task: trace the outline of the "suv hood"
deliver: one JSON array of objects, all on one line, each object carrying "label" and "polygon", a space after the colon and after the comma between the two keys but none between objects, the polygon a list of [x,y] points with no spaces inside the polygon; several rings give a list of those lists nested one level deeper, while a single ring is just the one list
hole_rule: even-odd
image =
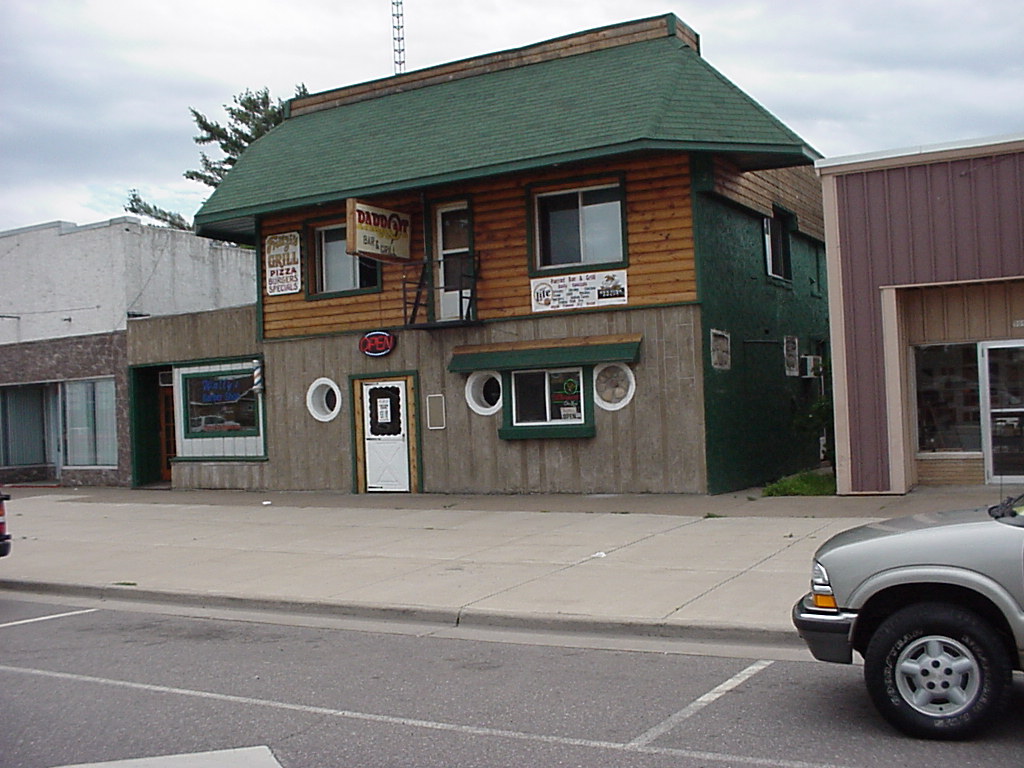
[{"label": "suv hood", "polygon": [[847,530],[831,538],[818,549],[815,557],[827,570],[839,604],[844,607],[854,607],[860,599],[852,596],[866,580],[884,573],[895,574],[907,568],[919,573],[958,572],[965,574],[983,574],[1000,582],[1020,600],[1024,599],[1021,566],[1024,553],[1024,517],[995,519],[983,508],[968,510],[926,513],[882,521]]},{"label": "suv hood", "polygon": [[974,525],[980,523],[995,523],[984,506],[976,509],[920,513],[916,515],[894,518],[857,527],[840,533],[828,540],[818,551],[821,555],[829,550],[844,546],[874,539],[958,526]]}]

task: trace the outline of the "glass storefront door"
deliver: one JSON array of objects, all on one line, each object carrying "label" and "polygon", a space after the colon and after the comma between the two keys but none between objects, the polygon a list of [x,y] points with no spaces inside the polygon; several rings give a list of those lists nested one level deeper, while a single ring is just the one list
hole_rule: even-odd
[{"label": "glass storefront door", "polygon": [[988,394],[982,397],[982,421],[986,476],[987,481],[1024,482],[1024,345],[1020,342],[986,342],[979,345],[980,392]]}]

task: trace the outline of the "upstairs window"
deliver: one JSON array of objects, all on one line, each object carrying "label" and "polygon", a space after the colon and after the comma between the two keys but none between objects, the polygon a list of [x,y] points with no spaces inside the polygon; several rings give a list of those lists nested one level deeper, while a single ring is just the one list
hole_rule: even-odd
[{"label": "upstairs window", "polygon": [[316,248],[316,279],[313,283],[316,293],[337,293],[373,290],[380,288],[380,274],[379,263],[373,259],[353,256],[346,252],[346,226],[337,226],[316,230],[315,242]]},{"label": "upstairs window", "polygon": [[534,213],[536,240],[537,268],[541,270],[581,265],[620,263],[624,261],[623,210],[623,189],[620,184],[537,194],[534,199]]},{"label": "upstairs window", "polygon": [[764,245],[767,273],[772,277],[788,281],[792,280],[791,251],[790,239],[791,233],[795,228],[795,217],[790,213],[776,209],[772,217],[764,217],[763,222]]}]

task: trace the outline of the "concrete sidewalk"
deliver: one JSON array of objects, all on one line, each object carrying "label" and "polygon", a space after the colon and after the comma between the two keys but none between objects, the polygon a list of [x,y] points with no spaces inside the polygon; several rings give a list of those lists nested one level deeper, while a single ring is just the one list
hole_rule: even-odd
[{"label": "concrete sidewalk", "polygon": [[395,617],[464,625],[582,630],[742,642],[799,643],[788,616],[792,604],[807,590],[812,552],[831,535],[864,522],[925,511],[985,506],[1018,489],[977,486],[920,489],[902,497],[763,498],[758,491],[712,496],[649,495],[637,496],[520,495],[516,496],[419,495],[37,488],[6,487],[8,531],[14,536],[11,556],[0,561],[0,589],[115,599],[155,600],[207,607],[233,606],[376,618]]}]

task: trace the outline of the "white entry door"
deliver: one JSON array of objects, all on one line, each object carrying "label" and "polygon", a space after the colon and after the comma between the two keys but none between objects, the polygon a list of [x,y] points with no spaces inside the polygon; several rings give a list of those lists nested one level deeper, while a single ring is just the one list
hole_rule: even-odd
[{"label": "white entry door", "polygon": [[363,429],[366,491],[383,491],[406,492],[410,490],[410,475],[407,396],[406,382],[402,380],[362,382]]}]

